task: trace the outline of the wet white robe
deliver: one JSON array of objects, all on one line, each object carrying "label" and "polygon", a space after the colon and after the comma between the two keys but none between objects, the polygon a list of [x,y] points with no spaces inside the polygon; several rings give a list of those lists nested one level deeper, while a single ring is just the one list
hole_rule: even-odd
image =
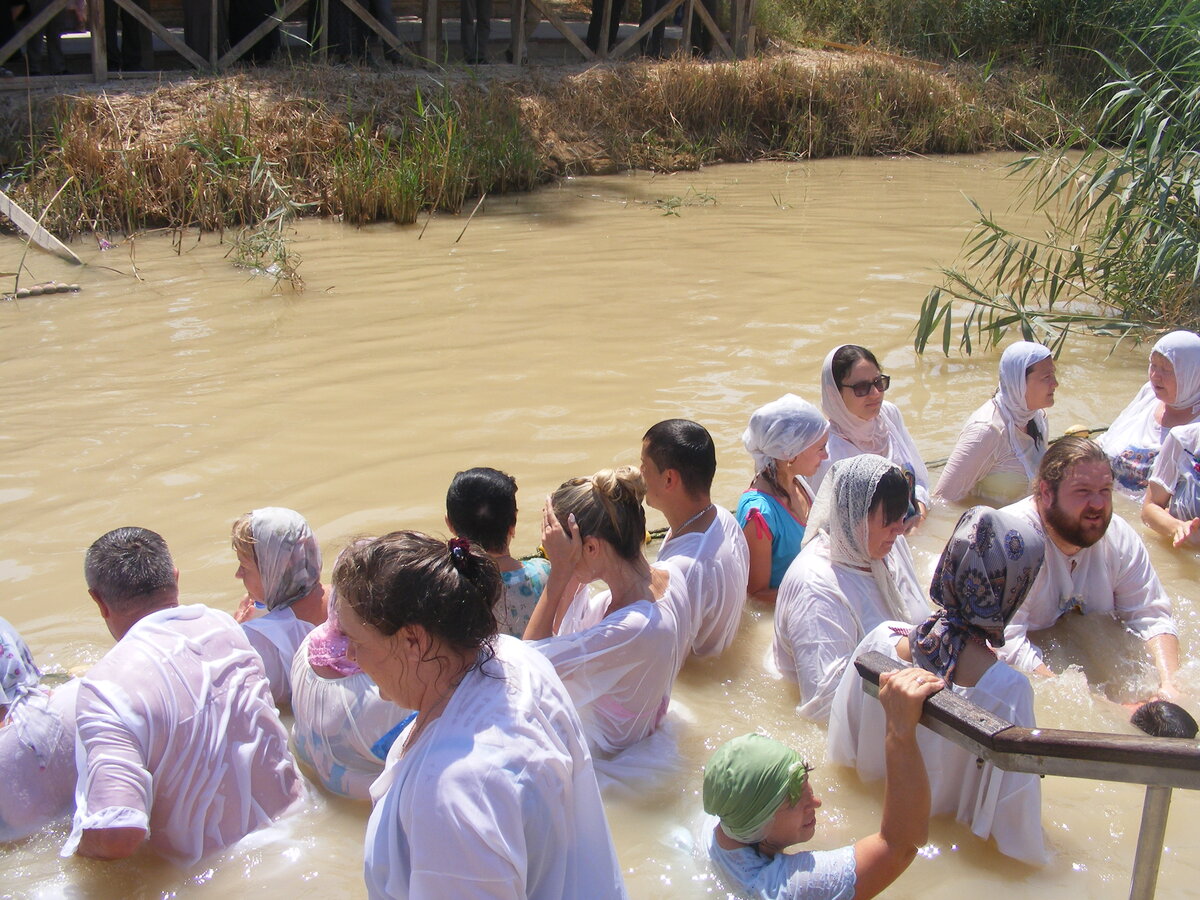
[{"label": "wet white robe", "polygon": [[487,898],[491,900],[607,900],[626,896],[580,721],[563,686],[548,662],[535,649],[503,634],[495,642],[496,658],[464,676],[441,715],[430,723],[406,752],[404,745],[412,725],[394,743],[384,771],[371,790],[375,803],[367,828],[364,869],[368,894],[374,898]]},{"label": "wet white robe", "polygon": [[20,840],[34,833],[49,823],[70,815],[73,808],[76,776],[75,751],[75,708],[79,681],[74,679],[55,689],[47,699],[38,698],[32,702],[44,703],[51,716],[27,721],[24,727],[39,729],[35,739],[49,750],[44,760],[39,760],[36,751],[19,738],[21,719],[27,715],[25,702],[10,707],[7,723],[0,730],[0,842]]},{"label": "wet white robe", "polygon": [[77,703],[79,777],[73,831],[61,854],[72,855],[85,829],[134,828],[149,830],[149,846],[176,865],[189,866],[272,821],[303,796],[302,783],[287,746],[287,736],[271,698],[260,660],[231,616],[198,604],[153,612],[137,622],[81,681]]},{"label": "wet white robe", "polygon": [[[1171,603],[1152,565],[1144,543],[1128,523],[1115,513],[1105,534],[1096,544],[1067,557],[1048,538],[1045,543],[1045,560],[1026,598],[1005,630],[1005,645],[997,650],[999,657],[1020,671],[1031,672],[1042,663],[1042,653],[1030,640],[1029,634],[1051,627],[1065,613],[1074,609],[1086,614],[1110,615],[1137,637],[1144,641],[1160,634],[1176,634]],[[1022,517],[1040,532],[1044,530],[1034,501],[1031,496],[1002,510]]]},{"label": "wet white robe", "polygon": [[278,707],[283,708],[291,703],[292,686],[291,682],[292,662],[299,646],[315,626],[297,617],[290,607],[282,607],[243,623],[242,626],[251,645],[260,656],[270,685],[273,699]]},{"label": "wet white robe", "polygon": [[748,548],[744,534],[733,515],[718,505],[714,520],[706,530],[669,538],[661,545],[658,557],[660,561],[670,560],[686,575],[688,598],[693,606],[692,616],[695,632],[691,642],[691,651],[700,656],[718,656],[731,644],[738,630],[747,595],[748,567]]},{"label": "wet white robe", "polygon": [[[1037,775],[1007,772],[989,763],[979,766],[975,755],[923,727],[918,727],[918,741],[930,782],[932,815],[953,815],[981,838],[993,837],[1002,853],[1031,864],[1042,865],[1047,861],[1041,818],[1040,780]],[[829,762],[854,768],[865,782],[883,781],[886,771],[884,748],[886,718],[880,702],[863,691],[861,678],[852,664],[846,669],[836,691],[831,710],[827,743]],[[996,662],[973,687],[951,686],[952,691],[1020,727],[1034,727],[1034,696],[1028,678],[1002,662]],[[884,622],[871,631],[854,652],[854,657],[876,650],[902,663],[894,648],[902,636],[892,633],[893,628],[907,627],[906,623]]]},{"label": "wet white robe", "polygon": [[[821,723],[827,721],[835,690],[860,641],[873,628],[892,617],[884,606],[879,587],[871,573],[831,563],[827,536],[821,532],[802,551],[787,572],[777,594],[775,610],[774,661],[783,675],[799,683],[801,698],[798,714]],[[930,606],[917,580],[911,551],[904,537],[900,535],[884,560],[910,613],[911,625],[922,621],[929,615]]]}]

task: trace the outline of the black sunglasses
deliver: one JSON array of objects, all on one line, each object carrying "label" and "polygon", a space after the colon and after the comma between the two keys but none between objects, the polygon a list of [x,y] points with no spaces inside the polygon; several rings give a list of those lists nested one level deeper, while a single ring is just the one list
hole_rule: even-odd
[{"label": "black sunglasses", "polygon": [[865,397],[869,395],[872,388],[877,389],[881,394],[886,392],[890,386],[891,378],[887,375],[880,375],[872,380],[859,382],[854,384],[844,384],[839,387],[852,390],[856,397]]}]

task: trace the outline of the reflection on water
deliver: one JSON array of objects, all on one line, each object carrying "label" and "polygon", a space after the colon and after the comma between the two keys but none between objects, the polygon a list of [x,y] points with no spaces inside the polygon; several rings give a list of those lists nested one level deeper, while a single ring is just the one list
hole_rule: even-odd
[{"label": "reflection on water", "polygon": [[[31,280],[82,281],[84,291],[0,305],[0,388],[7,424],[0,435],[4,610],[47,666],[63,670],[93,663],[111,644],[82,586],[82,550],[110,527],[136,523],[162,531],[177,556],[185,599],[233,609],[241,593],[227,536],[233,518],[252,507],[294,506],[314,525],[329,561],[349,536],[409,526],[443,533],[444,490],[456,470],[487,464],[514,473],[522,488],[516,550],[533,548],[540,499],[566,477],[637,459],[641,433],[656,420],[681,414],[710,427],[721,462],[713,496],[732,507],[752,472],[739,438],[751,410],[789,390],[818,401],[820,361],[832,345],[849,339],[872,347],[894,380],[891,393],[927,459],[948,455],[961,422],[995,388],[997,355],[916,358],[910,346],[915,313],[939,264],[952,262],[972,215],[963,191],[1002,213],[1012,192],[988,157],[729,166],[673,176],[634,175],[570,180],[530,195],[489,200],[461,237],[463,218],[433,218],[427,229],[306,222],[297,236],[308,292],[281,296],[230,266],[216,237],[185,240],[178,255],[167,238],[144,237],[104,253],[81,248],[92,266],[81,274],[39,254],[28,259]],[[726,739],[756,728],[791,743],[818,765],[813,781],[824,798],[817,846],[842,845],[877,828],[881,792],[824,765],[823,732],[794,716],[795,690],[763,673],[771,635],[771,611],[754,607],[734,648],[720,660],[689,662],[677,687],[671,714],[685,766],[675,781],[637,797],[609,801],[608,812],[632,897],[686,898],[719,893],[690,849],[699,814],[699,770],[709,752]],[[36,895],[220,894],[263,888],[273,895],[358,896],[365,808],[314,793],[307,811],[183,875],[145,858],[113,865],[57,859],[63,827],[1,852],[9,890]],[[935,820],[930,847],[888,896],[956,899],[969,884],[1013,898],[1126,897],[1143,793],[1137,787],[1055,779],[1044,781],[1044,822],[1056,859],[1043,871],[1011,863],[951,821]],[[1108,422],[1145,378],[1144,351],[1075,340],[1064,354],[1051,428]],[[1037,686],[1041,724],[1126,731],[1119,710],[1095,698],[1079,673]],[[1200,821],[1196,797],[1175,793],[1159,896],[1200,896],[1196,858],[1185,842]],[[1186,659],[1196,627],[1196,561],[1150,536],[1151,552],[1176,603]],[[915,546],[927,575],[958,514],[936,508]],[[664,213],[653,201],[710,193],[717,202]],[[1119,646],[1110,629],[1089,646],[1094,655],[1114,657]],[[0,246],[0,267],[16,266],[20,247]],[[1186,664],[1182,683],[1200,689],[1194,665]],[[1136,509],[1122,502],[1117,511],[1136,523]]]}]

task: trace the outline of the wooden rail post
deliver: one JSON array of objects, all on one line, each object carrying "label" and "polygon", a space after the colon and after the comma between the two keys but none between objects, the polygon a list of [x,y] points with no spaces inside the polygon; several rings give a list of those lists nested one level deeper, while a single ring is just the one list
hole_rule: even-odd
[{"label": "wooden rail post", "polygon": [[98,2],[88,3],[89,27],[91,32],[92,66],[92,76],[96,84],[104,84],[107,80],[107,55],[105,15],[104,2]]},{"label": "wooden rail post", "polygon": [[[1172,788],[1200,790],[1200,741],[1036,728],[1018,727],[950,691],[941,691],[925,701],[920,724],[1003,770],[1147,785],[1146,795],[1131,879],[1131,900],[1150,900],[1154,898]],[[882,653],[870,652],[853,661],[867,693],[878,696],[879,675],[905,667]]]}]

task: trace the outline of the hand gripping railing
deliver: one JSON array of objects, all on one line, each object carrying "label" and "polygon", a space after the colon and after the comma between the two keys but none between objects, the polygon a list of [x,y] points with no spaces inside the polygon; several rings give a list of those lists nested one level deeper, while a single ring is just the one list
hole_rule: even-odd
[{"label": "hand gripping railing", "polygon": [[[1130,900],[1150,900],[1154,897],[1172,789],[1200,789],[1200,741],[1018,727],[948,690],[937,693],[925,702],[921,724],[1005,771],[1141,784],[1147,787],[1131,881]],[[876,651],[860,656],[854,663],[863,680],[864,690],[877,697],[880,673],[904,668],[900,663]]]}]

